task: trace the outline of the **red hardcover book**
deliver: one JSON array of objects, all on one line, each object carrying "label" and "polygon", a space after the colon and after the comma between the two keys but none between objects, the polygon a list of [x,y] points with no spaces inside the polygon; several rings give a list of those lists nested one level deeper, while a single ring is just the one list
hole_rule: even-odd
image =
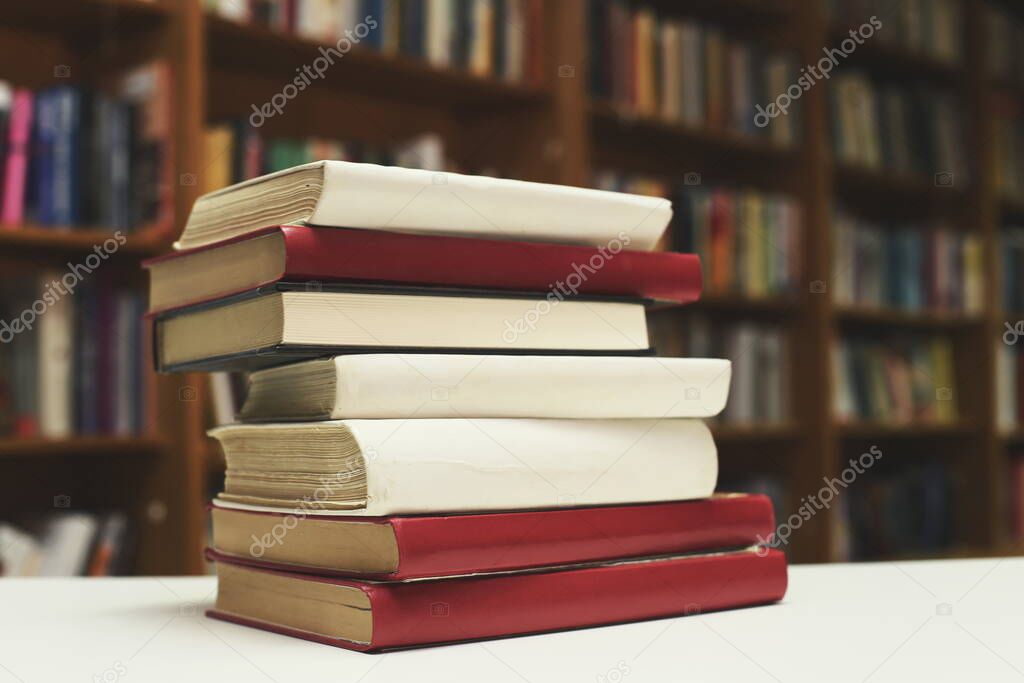
[{"label": "red hardcover book", "polygon": [[214,549],[208,553],[211,558],[271,568],[392,580],[523,569],[628,558],[747,547],[767,541],[775,529],[771,501],[763,495],[727,494],[704,500],[635,505],[463,515],[387,517],[333,516],[252,511],[212,505]]},{"label": "red hardcover book", "polygon": [[274,571],[223,562],[218,563],[218,597],[215,607],[207,616],[349,649],[371,651],[553,631],[682,615],[775,602],[784,596],[787,583],[786,559],[778,550],[749,551],[650,559],[563,568],[555,571],[495,574],[403,582],[369,582]]},{"label": "red hardcover book", "polygon": [[34,97],[30,91],[18,89],[14,92],[9,122],[7,158],[0,161],[5,164],[4,183],[0,205],[0,222],[10,229],[21,223],[24,217],[25,187],[28,167]]},{"label": "red hardcover book", "polygon": [[[152,259],[142,265],[151,271],[151,313],[232,295],[275,282],[318,282],[405,285],[530,292],[553,292],[559,298],[576,294],[630,297],[684,303],[698,299],[701,287],[700,259],[692,254],[627,251],[617,246],[598,248],[433,235],[429,236],[380,231],[281,225],[239,238]],[[241,271],[247,263],[257,263],[256,269]]]}]

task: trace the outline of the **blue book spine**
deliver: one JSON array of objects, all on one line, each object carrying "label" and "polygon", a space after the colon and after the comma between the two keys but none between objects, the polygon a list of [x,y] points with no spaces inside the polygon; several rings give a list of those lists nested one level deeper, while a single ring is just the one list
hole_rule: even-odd
[{"label": "blue book spine", "polygon": [[78,90],[68,87],[61,87],[52,92],[52,105],[54,109],[54,123],[52,153],[52,222],[64,228],[78,224],[80,213],[78,184],[79,154],[80,147],[81,94]]}]

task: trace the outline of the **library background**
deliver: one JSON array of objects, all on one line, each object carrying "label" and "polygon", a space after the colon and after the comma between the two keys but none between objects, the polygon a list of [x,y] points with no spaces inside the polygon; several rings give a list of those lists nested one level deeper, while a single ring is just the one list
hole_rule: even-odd
[{"label": "library background", "polygon": [[[206,503],[223,485],[223,456],[205,431],[233,415],[246,381],[236,375],[156,375],[151,368],[143,260],[169,251],[197,195],[240,180],[317,159],[344,159],[627,191],[671,198],[676,215],[663,249],[699,253],[704,265],[704,292],[698,304],[653,313],[652,331],[660,355],[722,357],[734,362],[729,408],[712,425],[722,464],[718,489],[768,493],[780,521],[800,519],[784,549],[794,563],[1021,554],[1024,542],[1024,8],[1014,2],[949,0],[43,0],[5,4],[0,20],[0,318],[8,322],[43,301],[30,331],[0,331],[0,557],[7,574],[29,565],[4,554],[10,547],[32,548],[37,574],[184,574],[205,572]],[[827,508],[807,515],[810,496],[834,498]],[[331,53],[328,69],[299,70]],[[871,475],[848,479],[866,461]]]}]

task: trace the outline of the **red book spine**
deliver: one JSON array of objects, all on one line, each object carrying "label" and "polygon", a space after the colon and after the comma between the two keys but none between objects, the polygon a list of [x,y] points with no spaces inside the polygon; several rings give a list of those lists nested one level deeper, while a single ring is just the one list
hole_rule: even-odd
[{"label": "red book spine", "polygon": [[[213,245],[217,246],[279,231],[285,236],[286,265],[278,280],[295,282],[312,281],[410,285],[546,293],[563,298],[577,294],[641,298],[685,304],[699,299],[702,283],[701,263],[695,254],[630,251],[614,244],[602,248],[432,235],[416,235],[382,231],[298,226],[282,226]],[[200,248],[147,261],[145,266],[209,248]],[[224,292],[219,298],[236,292]]]},{"label": "red book spine", "polygon": [[551,572],[490,575],[441,580],[392,583],[364,583],[305,576],[307,580],[328,582],[360,588],[370,597],[373,613],[373,636],[369,644],[335,640],[213,611],[210,616],[351,649],[380,650],[578,628],[697,613],[774,602],[784,597],[787,583],[786,557],[777,550],[766,550],[762,556],[752,551],[618,564]]},{"label": "red book spine", "polygon": [[462,515],[439,517],[409,517],[392,519],[401,561],[394,578],[408,578],[451,574],[496,571],[647,556],[678,554],[691,551],[746,547],[768,539],[774,530],[774,516],[770,500],[764,496],[735,496],[680,503],[589,508],[566,511],[542,511],[492,515]]},{"label": "red book spine", "polygon": [[380,231],[332,230],[302,227],[282,227],[287,243],[286,277],[304,279],[326,278],[334,274],[343,275],[343,279],[520,291],[546,291],[595,295],[630,296],[683,303],[699,299],[701,284],[700,261],[696,255],[631,251],[507,241],[474,239],[459,237],[410,235]]}]

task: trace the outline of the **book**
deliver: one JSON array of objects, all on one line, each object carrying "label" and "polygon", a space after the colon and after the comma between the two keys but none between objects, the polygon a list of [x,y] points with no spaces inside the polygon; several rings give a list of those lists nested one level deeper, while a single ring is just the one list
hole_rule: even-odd
[{"label": "book", "polygon": [[752,550],[626,561],[570,567],[555,571],[484,575],[401,582],[372,582],[280,572],[218,561],[218,599],[208,616],[345,648],[368,651],[603,625],[775,602],[783,598],[787,582],[785,557],[779,551],[765,550],[763,556]]},{"label": "book", "polygon": [[629,238],[632,250],[650,250],[662,235],[671,217],[671,204],[665,200],[547,184],[336,161],[319,161],[241,183],[198,198],[176,248],[183,249],[198,247],[268,227],[299,222],[314,225],[427,233],[442,233],[510,239],[580,244],[598,247]]},{"label": "book", "polygon": [[[729,360],[692,358],[463,355],[453,354],[356,354],[291,364],[250,373],[247,397],[239,417],[245,421],[316,420],[354,418],[399,418],[414,415],[418,418],[658,418],[715,416],[725,406],[730,378]],[[622,394],[618,389],[627,385],[645,387],[642,394]]]},{"label": "book", "polygon": [[[38,357],[39,405],[39,426],[41,435],[52,438],[68,437],[73,431],[72,401],[73,397],[73,345],[74,301],[72,297],[63,297],[47,308],[38,320],[39,352]],[[57,280],[59,276],[56,272],[45,272],[41,277],[42,284]]]},{"label": "book", "polygon": [[25,212],[25,195],[30,153],[29,149],[35,99],[30,91],[23,89],[17,89],[13,91],[11,108],[5,165],[2,213],[0,213],[0,221],[8,226],[15,226],[23,221]]},{"label": "book", "polygon": [[1000,232],[1000,252],[1002,256],[1002,287],[1003,307],[1005,311],[1024,313],[1024,227],[1007,226]]},{"label": "book", "polygon": [[962,63],[964,51],[964,21],[961,5],[957,0],[919,0],[894,3],[887,0],[834,0],[826,4],[827,14],[835,35],[845,37],[850,29],[855,29],[876,15],[884,24],[884,30],[875,31],[871,39],[878,41],[884,46],[949,64]]},{"label": "book", "polygon": [[368,283],[552,293],[559,297],[576,294],[625,297],[683,303],[698,299],[701,287],[701,267],[697,255],[645,252],[513,241],[342,229],[322,230],[308,226],[283,226],[264,230],[216,244],[154,258],[143,263],[150,275],[150,310],[159,311],[232,295],[277,282]]},{"label": "book", "polygon": [[75,576],[84,574],[88,567],[91,547],[98,527],[98,521],[95,515],[75,512],[69,512],[55,516],[47,522],[41,541],[42,560],[38,570],[39,576]]},{"label": "book", "polygon": [[711,496],[717,475],[717,454],[710,432],[702,421],[687,419],[616,419],[594,420],[537,419],[466,419],[389,419],[229,425],[208,432],[221,443],[227,462],[225,488],[218,500],[228,506],[237,504],[276,509],[344,510],[348,514],[372,516],[489,511],[688,500]]},{"label": "book", "polygon": [[345,575],[382,580],[398,580],[526,569],[637,557],[648,557],[748,547],[771,537],[775,527],[771,501],[767,497],[742,494],[726,494],[698,501],[481,514],[376,517],[372,518],[319,514],[313,510],[302,514],[234,509],[214,502],[210,508],[214,548],[207,551],[210,557],[252,566],[323,575]]},{"label": "book", "polygon": [[297,290],[280,285],[265,291],[155,315],[157,369],[167,372],[200,367],[223,370],[252,368],[298,359],[369,349],[487,350],[524,353],[534,351],[644,354],[649,349],[643,304],[576,299],[554,303],[547,298],[533,297],[464,296],[386,291],[331,291],[318,284]]}]

